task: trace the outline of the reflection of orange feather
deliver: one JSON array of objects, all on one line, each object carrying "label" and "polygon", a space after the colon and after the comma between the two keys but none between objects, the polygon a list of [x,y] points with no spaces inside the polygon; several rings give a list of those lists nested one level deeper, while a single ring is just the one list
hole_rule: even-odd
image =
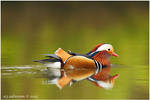
[{"label": "reflection of orange feather", "polygon": [[[71,55],[64,51],[64,50],[60,48],[54,53],[61,58],[64,63]],[[62,88],[66,85],[71,81],[71,79],[64,75],[66,74],[63,72],[62,71],[62,76],[58,81],[59,86]]]},{"label": "reflection of orange feather", "polygon": [[65,73],[63,72],[62,71],[62,76],[58,81],[59,86],[62,88],[66,85],[72,80],[63,74]]},{"label": "reflection of orange feather", "polygon": [[108,79],[110,75],[110,67],[107,66],[107,68],[102,69],[102,71],[95,75],[93,77],[98,80],[103,80],[103,81]]}]

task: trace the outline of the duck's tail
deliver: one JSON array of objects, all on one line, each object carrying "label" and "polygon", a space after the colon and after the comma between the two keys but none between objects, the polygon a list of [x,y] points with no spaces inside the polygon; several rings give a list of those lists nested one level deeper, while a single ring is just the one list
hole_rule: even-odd
[{"label": "duck's tail", "polygon": [[54,71],[50,72],[50,74],[55,74],[57,77],[49,81],[51,82],[48,83],[52,84],[56,84],[59,88],[62,88],[66,85],[71,82],[72,79],[68,78],[65,74],[64,71],[61,71],[63,68],[64,63],[71,55],[64,51],[64,50],[60,48],[56,50],[55,54],[43,54],[47,56],[45,57],[48,57],[48,59],[39,60],[33,61],[35,62],[39,62],[43,64],[47,67],[48,70],[51,69],[55,68],[53,69],[59,69],[59,71],[57,70],[57,73],[59,74],[56,75],[56,72]]},{"label": "duck's tail", "polygon": [[63,63],[60,57],[59,57],[55,54],[44,54],[42,55],[47,55],[45,56],[49,58],[41,60],[36,60],[33,62],[39,62],[43,64],[47,67],[54,68],[62,68],[60,67],[64,64]]}]

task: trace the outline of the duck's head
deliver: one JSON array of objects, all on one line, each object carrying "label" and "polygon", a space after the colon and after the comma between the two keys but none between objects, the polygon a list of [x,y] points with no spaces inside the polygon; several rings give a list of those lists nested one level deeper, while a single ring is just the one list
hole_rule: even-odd
[{"label": "duck's head", "polygon": [[114,51],[114,49],[112,45],[111,44],[101,43],[97,45],[92,49],[92,51],[88,53],[88,55],[93,56],[97,55],[98,54],[104,53],[110,55],[110,56],[114,56],[118,57],[118,56]]}]

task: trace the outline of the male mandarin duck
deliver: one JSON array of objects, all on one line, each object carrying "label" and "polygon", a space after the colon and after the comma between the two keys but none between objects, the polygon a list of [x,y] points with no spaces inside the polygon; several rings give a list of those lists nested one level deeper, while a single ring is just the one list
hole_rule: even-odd
[{"label": "male mandarin duck", "polygon": [[66,52],[60,48],[57,50],[56,50],[55,54],[45,54],[51,59],[38,60],[38,62],[44,63],[47,67],[54,68],[59,68],[64,69],[64,71],[60,71],[60,77],[52,81],[52,83],[57,85],[60,88],[62,88],[69,83],[71,83],[75,81],[79,81],[85,79],[87,79],[95,84],[96,86],[105,88],[106,89],[112,88],[114,83],[114,78],[115,80],[118,76],[118,74],[114,75],[115,76],[110,76],[110,62],[109,57],[112,56],[118,56],[114,51],[112,45],[108,44],[100,43],[102,44],[98,44],[93,50],[88,53],[84,55],[79,54],[70,52],[71,51]]},{"label": "male mandarin duck", "polygon": [[[119,75],[117,74],[113,76],[110,76],[110,69],[111,67],[109,58],[111,57],[109,56],[114,56],[118,57],[119,56],[115,53],[113,48],[112,45],[108,44],[100,43],[102,44],[98,44],[95,48],[94,47],[92,51],[87,54],[90,55],[91,55],[93,59],[97,61],[102,64],[103,68],[103,70],[97,74],[90,77],[89,80],[90,80],[94,83],[99,87],[102,87],[106,89],[112,88],[114,83],[114,79],[116,79]],[[100,80],[102,81],[99,81]]]}]

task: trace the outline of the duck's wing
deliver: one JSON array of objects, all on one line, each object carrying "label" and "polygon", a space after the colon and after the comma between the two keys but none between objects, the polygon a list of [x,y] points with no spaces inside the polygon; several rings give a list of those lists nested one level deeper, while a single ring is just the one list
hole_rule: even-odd
[{"label": "duck's wing", "polygon": [[92,59],[92,57],[90,55],[86,54],[82,54],[71,52],[73,51],[68,50],[68,52],[67,53],[74,56],[82,56]]},{"label": "duck's wing", "polygon": [[48,57],[48,59],[36,60],[33,61],[35,62],[39,62],[46,65],[48,67],[57,68],[61,68],[61,65],[64,64],[65,61],[71,56],[73,56],[69,54],[62,49],[60,48],[56,50],[55,54],[41,54],[44,55],[47,57]]},{"label": "duck's wing", "polygon": [[43,64],[47,67],[54,68],[61,68],[62,62],[61,58],[54,54],[42,54],[47,56],[45,57],[49,57],[48,58],[40,60],[34,60],[34,62],[39,62]]},{"label": "duck's wing", "polygon": [[58,59],[60,60],[60,56],[59,58],[56,54],[43,54],[41,55],[45,55],[45,57],[53,58]]},{"label": "duck's wing", "polygon": [[45,59],[41,60],[34,60],[34,62],[39,62],[45,64],[45,63],[54,62],[60,62],[60,60],[56,59]]},{"label": "duck's wing", "polygon": [[72,56],[73,55],[71,55],[63,50],[63,49],[60,48],[56,50],[55,54],[62,59],[63,62],[65,62],[68,58]]},{"label": "duck's wing", "polygon": [[59,57],[55,54],[43,54],[41,54],[46,56],[44,57],[48,57],[48,59],[38,60],[34,60],[34,62],[39,62],[44,64],[50,62],[61,62],[61,58]]},{"label": "duck's wing", "polygon": [[71,52],[73,51],[68,50],[67,53],[74,56],[81,56],[82,54]]}]

